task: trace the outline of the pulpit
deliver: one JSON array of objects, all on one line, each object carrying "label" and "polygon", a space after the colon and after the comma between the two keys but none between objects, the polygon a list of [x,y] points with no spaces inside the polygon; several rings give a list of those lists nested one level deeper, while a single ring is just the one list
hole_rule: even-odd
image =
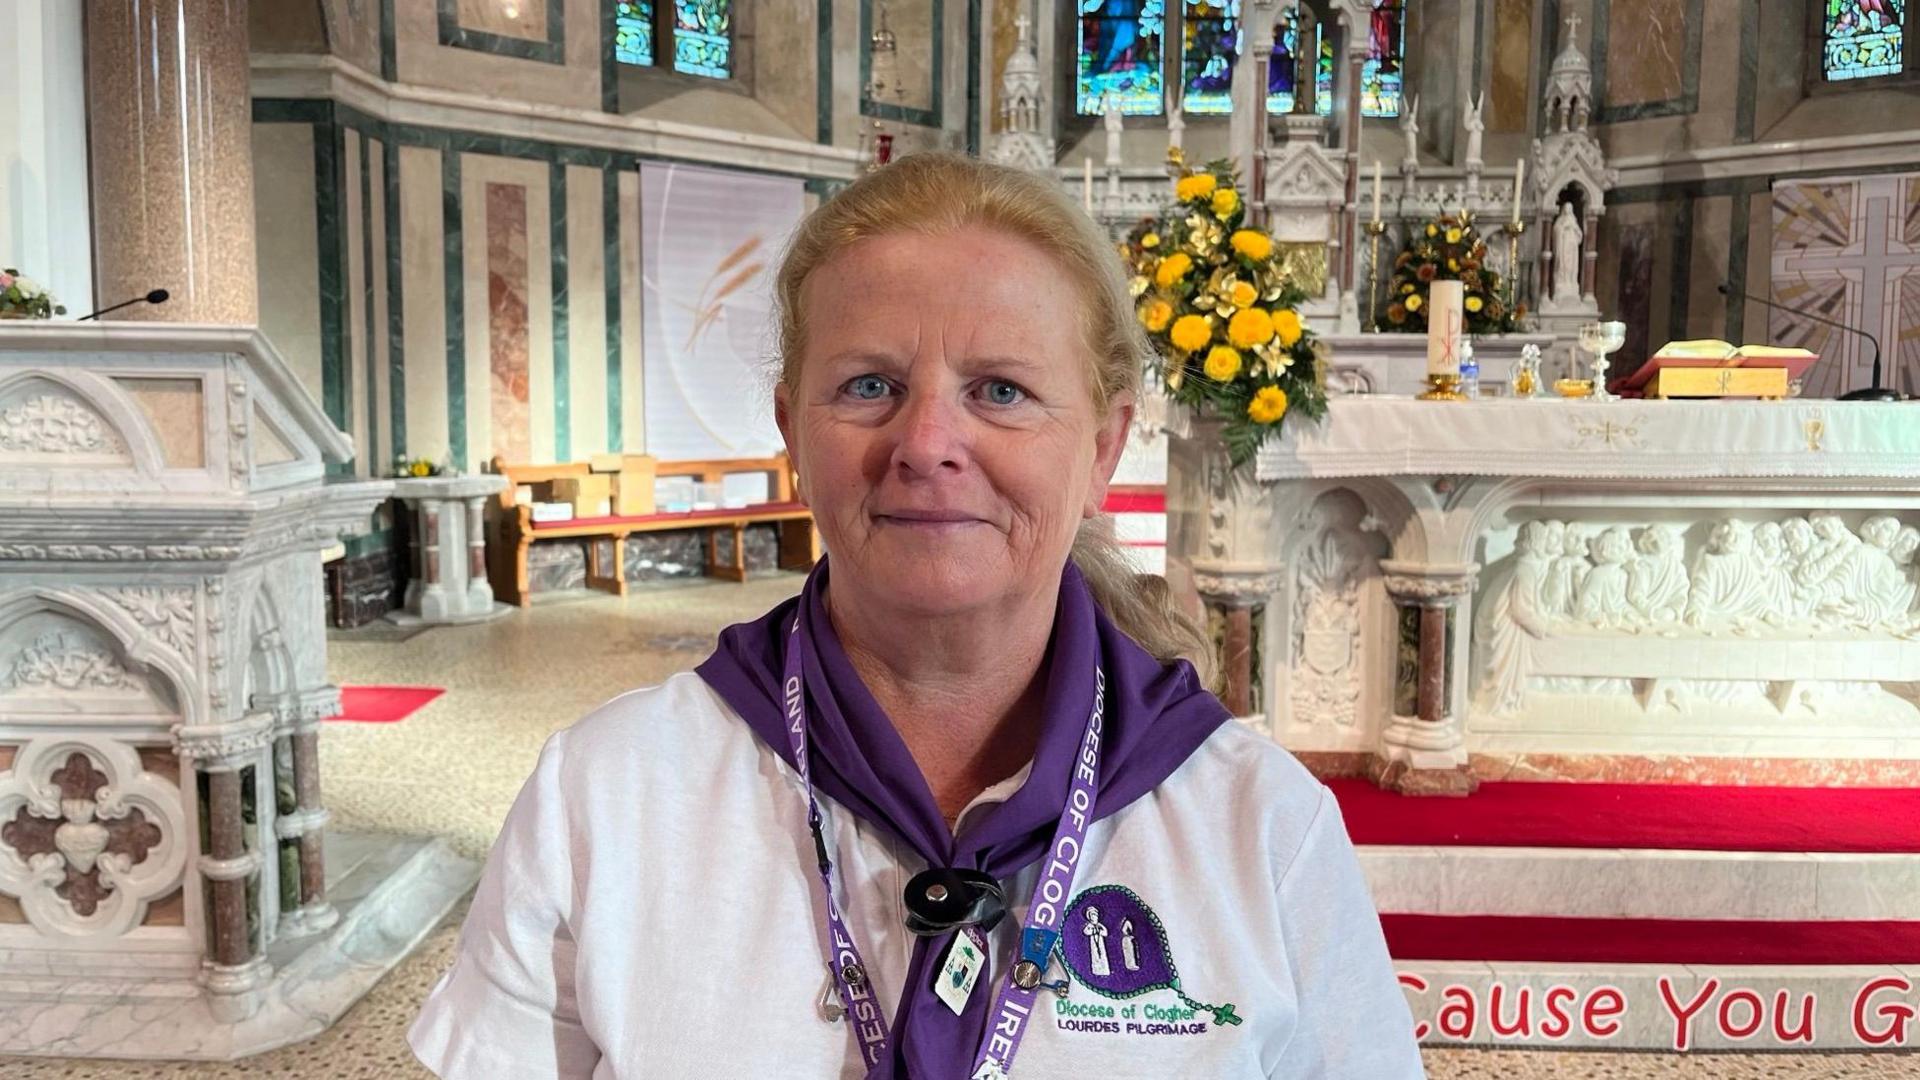
[{"label": "pulpit", "polygon": [[471,883],[473,868],[436,842],[330,835],[320,780],[320,721],[338,712],[338,690],[327,681],[321,552],[341,534],[361,529],[391,481],[327,482],[326,465],[350,460],[352,447],[257,329],[167,324],[0,324],[0,957],[0,1054],[227,1059],[322,1031],[404,954]]},{"label": "pulpit", "polygon": [[1785,402],[1488,400],[1453,403],[1384,396],[1336,397],[1323,422],[1294,424],[1245,471],[1230,473],[1207,425],[1197,422],[1170,442],[1168,577],[1210,615],[1223,642],[1253,642],[1241,665],[1227,647],[1229,687],[1244,688],[1240,712],[1306,759],[1332,771],[1365,772],[1402,790],[1467,793],[1479,777],[1864,783],[1868,759],[1882,781],[1920,769],[1920,405],[1799,400]]}]

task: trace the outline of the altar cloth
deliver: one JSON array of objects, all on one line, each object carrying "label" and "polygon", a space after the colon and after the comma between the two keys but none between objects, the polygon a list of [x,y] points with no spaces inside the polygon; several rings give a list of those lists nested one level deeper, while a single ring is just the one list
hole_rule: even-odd
[{"label": "altar cloth", "polygon": [[1896,477],[1920,479],[1920,403],[1843,402],[1821,398],[1778,402],[1694,400],[1600,402],[1549,398],[1428,402],[1409,397],[1358,395],[1332,398],[1325,418],[1317,423],[1289,417],[1286,434],[1261,449],[1256,460],[1256,478],[1263,481],[1346,476],[1467,475],[1578,478]]}]

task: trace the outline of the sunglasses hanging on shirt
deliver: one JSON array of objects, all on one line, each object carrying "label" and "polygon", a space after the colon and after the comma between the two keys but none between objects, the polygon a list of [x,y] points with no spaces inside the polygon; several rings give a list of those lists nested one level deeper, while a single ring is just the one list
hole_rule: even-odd
[{"label": "sunglasses hanging on shirt", "polygon": [[976,928],[984,933],[992,930],[1006,914],[1007,908],[1003,888],[992,876],[977,870],[954,868],[931,868],[916,875],[907,884],[904,895],[907,929],[916,936],[931,937],[966,928]]}]

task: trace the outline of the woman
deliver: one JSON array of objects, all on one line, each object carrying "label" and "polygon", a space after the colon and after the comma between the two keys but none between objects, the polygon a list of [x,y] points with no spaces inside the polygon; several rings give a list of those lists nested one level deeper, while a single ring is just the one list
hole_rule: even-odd
[{"label": "woman", "polygon": [[619,698],[550,741],[491,854],[454,962],[410,1034],[416,1053],[443,1077],[993,1077],[1408,1077],[1421,1075],[1408,1012],[1333,798],[1279,747],[1233,723],[1179,653],[1200,648],[1198,633],[1170,614],[1163,581],[1135,577],[1093,522],[1122,449],[1145,348],[1110,245],[1047,181],[962,158],[930,154],[897,162],[852,185],[799,227],[777,278],[782,362],[774,412],[830,553],[796,599],[727,632],[701,669]]}]

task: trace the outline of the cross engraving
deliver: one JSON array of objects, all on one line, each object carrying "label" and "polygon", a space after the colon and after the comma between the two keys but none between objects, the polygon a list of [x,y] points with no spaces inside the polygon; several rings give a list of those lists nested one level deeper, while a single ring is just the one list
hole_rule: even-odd
[{"label": "cross engraving", "polygon": [[30,806],[21,806],[12,820],[0,826],[0,841],[33,867],[64,867],[64,879],[54,890],[79,916],[91,916],[114,887],[100,875],[104,866],[122,872],[145,860],[150,849],[162,840],[161,830],[137,808],[124,808],[119,815],[106,820],[96,820],[99,792],[108,785],[109,777],[97,770],[85,754],[76,751],[48,778],[60,793],[61,816],[49,818],[36,815]]},{"label": "cross engraving", "polygon": [[1567,41],[1569,45],[1573,44],[1577,36],[1578,26],[1581,20],[1577,12],[1569,14],[1567,19],[1568,33]]}]

